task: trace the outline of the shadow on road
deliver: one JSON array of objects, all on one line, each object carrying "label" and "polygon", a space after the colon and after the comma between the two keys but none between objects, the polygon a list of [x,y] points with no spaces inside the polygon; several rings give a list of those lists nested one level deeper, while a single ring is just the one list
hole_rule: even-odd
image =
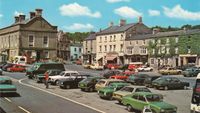
[{"label": "shadow on road", "polygon": [[1,107],[0,108],[0,113],[6,113]]},{"label": "shadow on road", "polygon": [[[0,93],[0,97],[21,97],[21,95],[17,93],[10,93],[8,94],[4,93]],[[2,113],[1,111],[0,113]]]}]

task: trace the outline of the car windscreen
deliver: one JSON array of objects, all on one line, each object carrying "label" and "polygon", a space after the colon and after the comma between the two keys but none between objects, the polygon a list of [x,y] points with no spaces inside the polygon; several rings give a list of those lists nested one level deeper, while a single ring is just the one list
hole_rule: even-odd
[{"label": "car windscreen", "polygon": [[155,94],[153,95],[147,95],[146,97],[147,101],[152,102],[162,101],[162,96],[160,95]]},{"label": "car windscreen", "polygon": [[10,80],[2,80],[1,79],[0,84],[12,84],[12,81]]}]

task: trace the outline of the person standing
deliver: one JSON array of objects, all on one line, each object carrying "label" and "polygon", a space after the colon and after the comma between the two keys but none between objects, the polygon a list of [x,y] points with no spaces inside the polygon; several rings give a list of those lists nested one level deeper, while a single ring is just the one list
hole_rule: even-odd
[{"label": "person standing", "polygon": [[49,76],[48,72],[45,72],[44,76],[45,74],[45,83],[47,90],[49,87],[49,82],[48,84],[49,78]]}]

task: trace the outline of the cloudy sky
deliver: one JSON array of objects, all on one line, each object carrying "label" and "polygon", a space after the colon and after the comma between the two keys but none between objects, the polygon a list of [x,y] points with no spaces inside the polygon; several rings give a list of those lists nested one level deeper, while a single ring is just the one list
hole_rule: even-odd
[{"label": "cloudy sky", "polygon": [[169,25],[175,27],[175,26],[179,27],[185,24],[190,24],[195,25],[200,24],[200,0],[0,0],[0,28],[2,28],[12,24],[14,21],[14,16],[21,14],[26,14],[28,19],[29,12],[33,11],[37,8],[43,8],[43,17],[53,25],[57,25],[59,29],[69,32],[84,31],[99,31],[99,29],[105,29],[110,21],[114,22],[114,25],[118,25],[120,19],[126,19],[128,23],[132,23],[137,22],[138,17],[141,16],[143,17],[143,23],[150,27],[157,25],[165,27]]}]

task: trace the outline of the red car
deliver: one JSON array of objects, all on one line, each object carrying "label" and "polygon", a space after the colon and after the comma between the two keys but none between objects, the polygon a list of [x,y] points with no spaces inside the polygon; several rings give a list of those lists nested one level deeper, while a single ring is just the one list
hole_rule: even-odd
[{"label": "red car", "polygon": [[132,71],[126,71],[128,72],[123,72],[119,74],[109,77],[113,79],[118,79],[125,80],[132,74],[134,74],[134,72]]},{"label": "red car", "polygon": [[7,71],[14,72],[25,72],[26,71],[26,67],[23,65],[18,64],[14,64],[13,66],[7,69]]},{"label": "red car", "polygon": [[76,63],[78,65],[82,65],[82,64],[81,60],[77,60]]},{"label": "red car", "polygon": [[120,65],[116,64],[108,64],[107,63],[106,68],[111,69],[117,69],[121,66]]}]

